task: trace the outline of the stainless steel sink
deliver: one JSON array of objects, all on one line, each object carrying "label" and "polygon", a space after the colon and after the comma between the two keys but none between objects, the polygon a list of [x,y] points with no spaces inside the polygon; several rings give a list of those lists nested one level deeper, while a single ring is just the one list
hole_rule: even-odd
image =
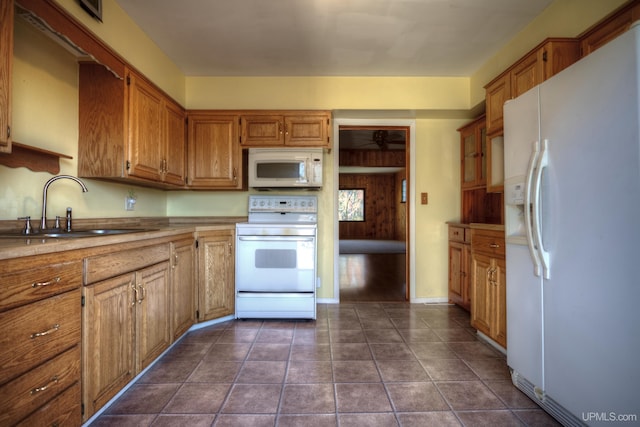
[{"label": "stainless steel sink", "polygon": [[31,238],[35,239],[58,238],[77,238],[92,237],[114,235],[125,234],[148,231],[154,231],[150,229],[90,229],[86,230],[74,230],[70,232],[58,231],[54,231],[42,233],[24,234],[20,232],[0,232],[0,238]]}]

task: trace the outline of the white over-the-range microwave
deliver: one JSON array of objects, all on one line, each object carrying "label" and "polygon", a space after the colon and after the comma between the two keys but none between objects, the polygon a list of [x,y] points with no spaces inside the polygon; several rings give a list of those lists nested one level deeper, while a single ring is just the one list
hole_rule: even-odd
[{"label": "white over-the-range microwave", "polygon": [[250,187],[259,189],[280,188],[290,188],[321,189],[323,182],[323,173],[322,169],[323,159],[323,148],[253,148],[248,150],[248,178]]}]

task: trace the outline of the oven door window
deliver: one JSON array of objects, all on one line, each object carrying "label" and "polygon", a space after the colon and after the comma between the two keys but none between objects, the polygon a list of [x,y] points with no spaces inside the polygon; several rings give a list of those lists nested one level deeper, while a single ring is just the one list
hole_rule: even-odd
[{"label": "oven door window", "polygon": [[315,237],[277,236],[238,236],[236,260],[236,287],[239,292],[313,292],[315,285]]}]

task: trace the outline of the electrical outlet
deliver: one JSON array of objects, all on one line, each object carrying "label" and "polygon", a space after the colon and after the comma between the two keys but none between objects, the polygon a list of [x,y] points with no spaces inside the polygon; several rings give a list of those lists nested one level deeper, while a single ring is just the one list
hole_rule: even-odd
[{"label": "electrical outlet", "polygon": [[428,193],[424,192],[425,193],[421,193],[421,204],[426,205],[428,204]]}]

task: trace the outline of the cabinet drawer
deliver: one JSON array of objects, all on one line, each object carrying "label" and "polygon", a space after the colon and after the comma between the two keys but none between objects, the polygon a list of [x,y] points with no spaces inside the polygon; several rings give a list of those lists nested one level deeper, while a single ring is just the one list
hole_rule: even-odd
[{"label": "cabinet drawer", "polygon": [[484,231],[479,232],[478,230],[473,230],[471,246],[473,252],[482,253],[491,256],[502,258],[505,256],[505,240],[502,232]]},{"label": "cabinet drawer", "polygon": [[71,290],[80,286],[82,278],[82,261],[77,260],[19,271],[0,275],[0,311],[42,299]]},{"label": "cabinet drawer", "polygon": [[3,332],[0,336],[0,385],[29,370],[66,349],[80,342],[81,334],[81,293],[78,289],[73,291],[4,312],[0,314],[0,323],[3,327]]},{"label": "cabinet drawer", "polygon": [[448,236],[449,241],[464,242],[464,237],[465,231],[464,227],[450,226],[449,225]]},{"label": "cabinet drawer", "polygon": [[81,399],[80,383],[78,382],[69,388],[32,414],[28,417],[16,425],[20,427],[43,426],[47,425],[56,426],[77,426],[81,425],[81,406],[79,403]]},{"label": "cabinet drawer", "polygon": [[91,257],[85,259],[85,284],[89,284],[109,278],[114,277],[146,267],[169,259],[170,250],[169,243],[158,245],[120,251],[110,254]]},{"label": "cabinet drawer", "polygon": [[[0,400],[0,425],[12,425],[48,402],[75,383],[79,385],[80,373],[80,349],[78,345],[10,382],[0,388],[0,394],[5,397]],[[80,398],[74,402],[76,406],[80,407]],[[46,414],[47,418],[54,414]]]}]

